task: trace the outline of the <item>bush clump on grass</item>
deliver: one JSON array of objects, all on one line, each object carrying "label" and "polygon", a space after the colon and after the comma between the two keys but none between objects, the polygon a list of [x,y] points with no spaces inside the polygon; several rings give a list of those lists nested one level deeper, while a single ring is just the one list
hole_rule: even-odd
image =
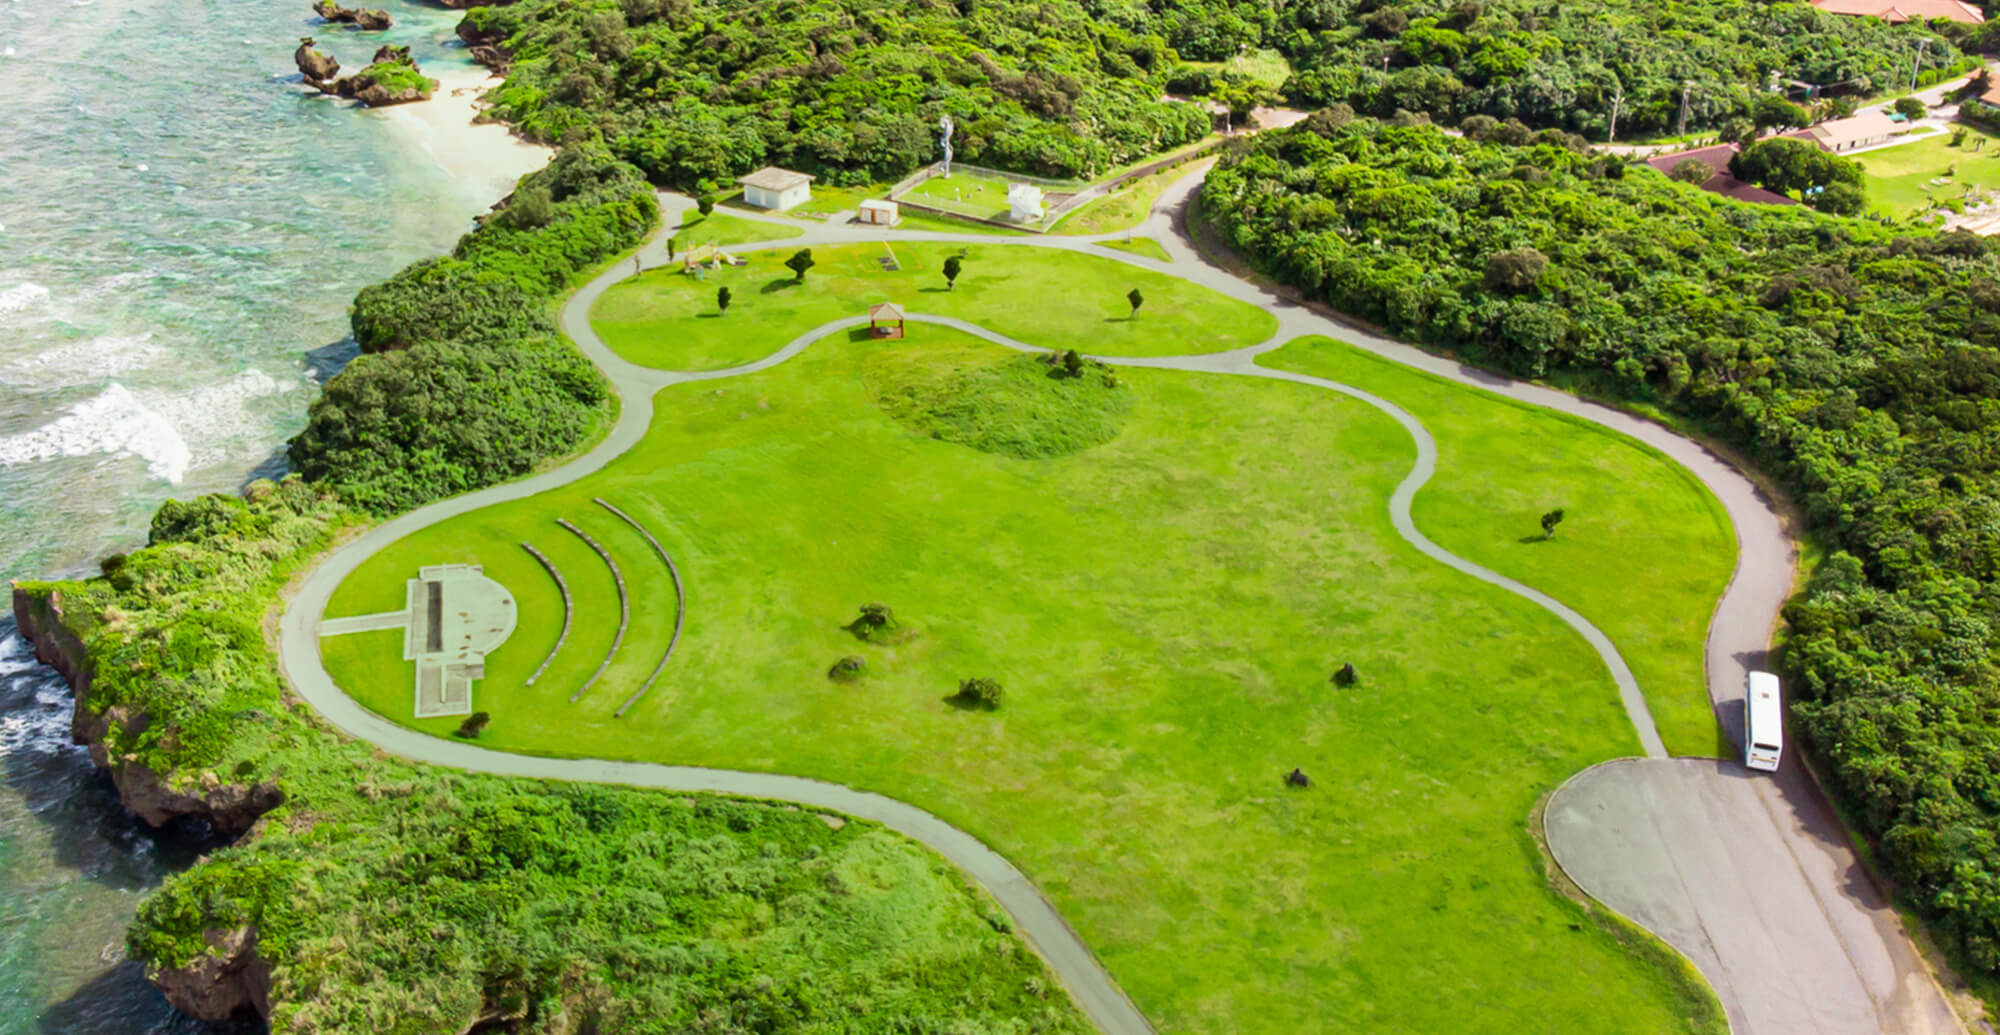
[{"label": "bush clump on grass", "polygon": [[863,605],[857,617],[845,627],[859,639],[869,642],[886,642],[896,636],[901,627],[893,612],[887,605],[878,602]]},{"label": "bush clump on grass", "polygon": [[958,350],[899,350],[870,357],[869,376],[880,406],[899,423],[938,440],[1019,459],[1043,459],[1073,454],[1111,441],[1120,433],[1132,399],[1110,367],[1075,354],[1017,355],[992,360],[987,349],[974,347]]},{"label": "bush clump on grass", "polygon": [[990,678],[977,677],[962,680],[953,700],[963,706],[989,711],[997,710],[1002,704],[1004,697],[1004,688],[996,681]]},{"label": "bush clump on grass", "polygon": [[463,721],[455,732],[456,736],[466,739],[475,739],[486,729],[490,722],[490,717],[489,713],[481,711],[472,713]]},{"label": "bush clump on grass", "polygon": [[864,658],[850,655],[839,659],[828,671],[827,675],[830,680],[840,683],[850,683],[859,679],[865,668]]}]

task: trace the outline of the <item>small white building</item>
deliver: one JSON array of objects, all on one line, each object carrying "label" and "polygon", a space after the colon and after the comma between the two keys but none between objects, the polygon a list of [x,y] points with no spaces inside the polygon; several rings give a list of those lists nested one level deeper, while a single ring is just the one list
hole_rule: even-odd
[{"label": "small white building", "polygon": [[1013,222],[1024,223],[1040,221],[1044,215],[1042,190],[1030,184],[1022,182],[1010,184],[1008,190],[1009,217]]},{"label": "small white building", "polygon": [[858,210],[858,221],[865,224],[881,226],[894,226],[899,220],[899,205],[892,201],[871,199],[861,201]]},{"label": "small white building", "polygon": [[1838,153],[1881,144],[1910,128],[1909,124],[1893,119],[1878,109],[1869,109],[1848,118],[1832,120],[1812,126],[1807,132],[1811,139],[1827,152]]},{"label": "small white building", "polygon": [[810,182],[815,178],[809,174],[767,166],[740,178],[736,181],[743,189],[745,203],[754,207],[777,211],[787,210],[810,200]]}]

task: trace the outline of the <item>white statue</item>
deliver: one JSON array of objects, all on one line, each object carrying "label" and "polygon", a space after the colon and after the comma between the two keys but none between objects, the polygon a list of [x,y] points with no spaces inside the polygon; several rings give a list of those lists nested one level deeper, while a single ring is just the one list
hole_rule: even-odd
[{"label": "white statue", "polygon": [[951,162],[953,158],[952,137],[955,127],[953,120],[949,114],[943,114],[938,122],[941,132],[940,143],[943,159],[943,175],[949,178]]}]

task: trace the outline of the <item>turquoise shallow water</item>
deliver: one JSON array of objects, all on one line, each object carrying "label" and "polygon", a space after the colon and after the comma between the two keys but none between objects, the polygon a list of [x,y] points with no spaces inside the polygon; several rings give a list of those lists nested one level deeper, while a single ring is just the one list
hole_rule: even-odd
[{"label": "turquoise shallow water", "polygon": [[[30,577],[88,570],[105,554],[143,543],[146,519],[163,499],[240,486],[298,428],[319,380],[349,356],[344,309],[356,290],[414,259],[445,250],[490,198],[453,181],[383,117],[309,96],[296,84],[290,56],[299,36],[313,33],[345,66],[359,67],[380,41],[409,43],[429,69],[462,62],[450,33],[458,14],[402,0],[385,0],[399,24],[390,33],[361,36],[318,24],[306,0],[0,0],[0,577]],[[0,1032],[130,1033],[204,1030],[175,1016],[121,957],[122,931],[138,897],[187,854],[122,815],[107,785],[67,740],[68,692],[33,662],[9,622],[0,622]]]}]

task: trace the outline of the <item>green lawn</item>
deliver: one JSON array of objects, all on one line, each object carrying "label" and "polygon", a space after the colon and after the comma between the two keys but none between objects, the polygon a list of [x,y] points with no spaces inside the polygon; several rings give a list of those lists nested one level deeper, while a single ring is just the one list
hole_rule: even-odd
[{"label": "green lawn", "polygon": [[[1713,1001],[1635,958],[1546,884],[1524,824],[1537,797],[1587,764],[1638,750],[1611,683],[1588,645],[1543,610],[1427,560],[1395,536],[1384,503],[1414,456],[1401,428],[1362,403],[1301,385],[1140,369],[1121,370],[1115,439],[1070,455],[1027,461],[940,441],[891,416],[955,383],[1009,385],[980,420],[1039,436],[1067,411],[1020,402],[1034,382],[988,375],[1019,356],[941,329],[916,326],[904,343],[837,337],[757,376],[665,389],[647,439],[583,482],[428,528],[370,559],[335,596],[333,614],[397,605],[417,564],[474,560],[515,591],[527,618],[474,691],[494,748],[788,772],[834,780],[917,803],[997,847],[1035,880],[1162,1032],[1683,1032]],[[691,599],[685,636],[662,684],[622,721],[609,713],[651,667],[671,628],[671,586],[643,541],[589,501],[601,494],[645,522],[679,563]],[[603,654],[617,610],[602,564],[552,522],[564,515],[614,550],[640,611],[607,680],[574,706],[564,699]],[[339,647],[327,653],[334,676],[365,705],[409,723],[407,675]],[[541,685],[522,687],[561,620],[554,586],[517,545],[526,539],[551,554],[582,600],[572,644]],[[842,628],[867,601],[892,605],[905,625],[894,643],[862,643]],[[999,712],[960,711],[945,698],[969,676],[999,679],[1008,697]],[[1553,420],[1507,464],[1526,465],[1577,428]],[[865,676],[844,686],[824,675],[845,654],[865,658]],[[1310,791],[1286,790],[1279,777],[1295,765],[1315,778]],[[1327,675],[1351,660],[1361,683],[1337,689]],[[1636,477],[1627,489],[1639,507],[1653,483]],[[452,719],[415,725],[448,733]]]},{"label": "green lawn", "polygon": [[1196,61],[1184,62],[1189,66],[1217,72],[1228,71],[1244,75],[1253,80],[1275,87],[1282,86],[1291,74],[1291,67],[1282,54],[1275,50],[1260,48],[1223,61]]},{"label": "green lawn", "polygon": [[1968,126],[1964,144],[1954,148],[1950,143],[1951,133],[1934,133],[1895,147],[1866,152],[1851,159],[1863,168],[1870,211],[1900,219],[1931,208],[1932,203],[1963,199],[1968,187],[1976,191],[2000,190],[2000,137]]},{"label": "green lawn", "polygon": [[1115,232],[1136,226],[1147,218],[1153,206],[1167,187],[1192,171],[1186,166],[1177,166],[1134,181],[1115,193],[1088,203],[1067,215],[1052,229],[1052,233],[1082,235]]},{"label": "green lawn", "polygon": [[1171,261],[1171,257],[1164,246],[1151,237],[1136,237],[1125,240],[1110,240],[1098,242],[1098,246],[1131,253],[1155,259],[1163,262]]},{"label": "green lawn", "polygon": [[726,245],[790,238],[802,235],[803,229],[738,216],[718,209],[705,218],[694,210],[688,210],[682,222],[672,236],[677,249],[682,251],[705,244]]},{"label": "green lawn", "polygon": [[1008,191],[1011,181],[1002,176],[956,167],[949,176],[934,176],[919,183],[902,196],[910,200],[972,217],[1005,221],[1009,215]]},{"label": "green lawn", "polygon": [[[1385,396],[1419,417],[1439,444],[1439,472],[1413,502],[1413,516],[1420,530],[1445,549],[1549,593],[1581,612],[1610,636],[1635,673],[1668,748],[1677,754],[1727,756],[1706,689],[1702,647],[1713,608],[1729,581],[1737,555],[1734,535],[1722,506],[1685,469],[1641,443],[1578,419],[1526,406],[1407,368],[1331,339],[1310,337],[1259,358],[1263,365],[1326,377]],[[1553,539],[1540,540],[1538,516],[1560,506],[1566,514]]]},{"label": "green lawn", "polygon": [[[742,364],[775,352],[794,337],[829,321],[864,314],[871,303],[893,300],[912,312],[961,317],[1035,345],[1105,355],[1162,355],[1222,351],[1261,342],[1276,332],[1276,321],[1265,311],[1171,276],[1138,269],[1106,256],[997,245],[966,246],[906,243],[892,245],[900,270],[888,273],[879,262],[893,253],[882,244],[814,248],[816,264],[800,284],[782,264],[792,252],[786,248],[744,253],[748,265],[715,271],[700,280],[672,269],[650,271],[610,288],[592,310],[593,324],[607,345],[632,362],[665,369],[710,370]],[[962,250],[967,254],[955,290],[945,291],[941,270],[944,258]],[[734,296],[728,313],[716,315],[716,293],[728,285]],[[1146,301],[1136,317],[1131,315],[1126,293],[1140,288]]]}]

